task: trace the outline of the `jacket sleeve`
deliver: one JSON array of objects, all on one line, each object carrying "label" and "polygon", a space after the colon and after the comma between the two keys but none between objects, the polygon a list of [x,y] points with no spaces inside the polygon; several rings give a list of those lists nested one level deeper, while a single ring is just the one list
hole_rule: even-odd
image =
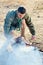
[{"label": "jacket sleeve", "polygon": [[10,32],[10,27],[12,22],[12,18],[8,18],[10,19],[5,19],[4,28],[4,30],[5,34],[9,34]]},{"label": "jacket sleeve", "polygon": [[31,19],[27,14],[25,18],[26,22],[26,23],[29,29],[31,34],[34,35],[35,35],[35,29],[33,23],[32,24]]},{"label": "jacket sleeve", "polygon": [[10,34],[10,31],[11,25],[14,20],[15,13],[12,11],[10,12],[8,12],[5,19],[4,24],[4,32],[6,35]]}]

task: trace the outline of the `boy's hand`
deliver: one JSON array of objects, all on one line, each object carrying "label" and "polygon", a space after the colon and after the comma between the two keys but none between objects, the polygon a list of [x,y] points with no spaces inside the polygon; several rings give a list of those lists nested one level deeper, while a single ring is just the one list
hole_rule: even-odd
[{"label": "boy's hand", "polygon": [[14,35],[14,31],[13,29],[10,33],[13,35]]},{"label": "boy's hand", "polygon": [[35,34],[34,36],[33,34],[31,40],[35,40],[36,36],[35,38]]},{"label": "boy's hand", "polygon": [[29,41],[28,40],[25,36],[23,39],[24,39],[26,45],[29,46],[33,44]]},{"label": "boy's hand", "polygon": [[14,31],[13,29],[10,33],[10,34],[13,38],[14,36],[15,38]]}]

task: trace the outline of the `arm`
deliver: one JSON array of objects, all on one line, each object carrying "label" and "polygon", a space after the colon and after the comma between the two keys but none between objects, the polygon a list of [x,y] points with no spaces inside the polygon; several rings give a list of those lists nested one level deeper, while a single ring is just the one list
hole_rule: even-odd
[{"label": "arm", "polygon": [[[35,35],[35,31],[33,23],[31,21],[31,17],[26,23],[32,35]],[[29,21],[29,22],[28,23],[28,21]]]},{"label": "arm", "polygon": [[7,19],[6,17],[4,25],[4,33],[7,38],[10,34],[10,30],[11,24],[13,20],[12,18]]},{"label": "arm", "polygon": [[13,21],[14,21],[15,13],[14,11],[9,12],[11,11],[9,11],[6,16],[4,24],[4,31],[5,35],[9,35],[10,33],[10,28]]},{"label": "arm", "polygon": [[12,22],[11,17],[8,21],[8,19],[5,19],[4,28],[4,32],[7,34],[9,34],[10,30],[10,27]]},{"label": "arm", "polygon": [[35,31],[33,23],[32,24],[31,19],[27,14],[25,17],[26,25],[27,25],[29,29],[31,34],[34,35],[35,35]]},{"label": "arm", "polygon": [[25,38],[25,29],[26,25],[25,27],[26,23],[25,25],[25,19],[22,20],[21,31],[21,36]]}]

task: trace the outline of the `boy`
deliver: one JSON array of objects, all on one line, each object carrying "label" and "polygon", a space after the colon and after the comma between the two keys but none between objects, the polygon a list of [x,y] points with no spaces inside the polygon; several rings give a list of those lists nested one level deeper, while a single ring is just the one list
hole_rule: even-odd
[{"label": "boy", "polygon": [[29,29],[31,34],[32,34],[32,39],[31,37],[32,40],[35,39],[35,30],[33,25],[31,21],[31,19],[26,12],[26,9],[23,7],[19,7],[17,10],[10,12],[7,14],[4,25],[4,31],[6,36],[9,37],[9,35],[13,35],[14,33],[13,29],[14,30],[16,30],[18,27],[20,31],[21,28],[21,37],[24,37],[25,39],[25,34],[24,36],[25,30],[25,23]]}]

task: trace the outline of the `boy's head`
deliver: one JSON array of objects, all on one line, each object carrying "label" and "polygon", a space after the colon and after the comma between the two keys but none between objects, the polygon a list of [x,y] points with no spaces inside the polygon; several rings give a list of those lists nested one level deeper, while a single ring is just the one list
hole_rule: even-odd
[{"label": "boy's head", "polygon": [[25,15],[26,11],[27,10],[23,7],[19,7],[18,10],[18,17],[22,19]]}]

